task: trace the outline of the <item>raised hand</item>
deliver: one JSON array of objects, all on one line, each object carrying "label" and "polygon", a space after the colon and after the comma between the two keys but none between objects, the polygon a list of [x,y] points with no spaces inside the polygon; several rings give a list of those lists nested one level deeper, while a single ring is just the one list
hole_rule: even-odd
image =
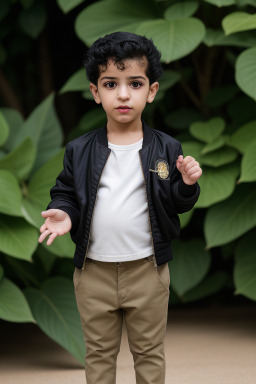
[{"label": "raised hand", "polygon": [[184,159],[182,155],[180,155],[176,161],[176,165],[177,169],[181,172],[184,183],[188,185],[192,185],[196,183],[196,181],[200,178],[202,174],[202,170],[199,165],[199,164],[194,158],[190,156],[186,156]]},{"label": "raised hand", "polygon": [[40,227],[40,230],[41,234],[38,240],[39,243],[43,242],[45,238],[49,235],[50,235],[47,242],[47,245],[51,245],[54,240],[57,236],[61,236],[65,234],[71,230],[72,224],[71,220],[69,216],[65,211],[58,209],[49,209],[49,210],[41,212],[41,216],[46,219],[44,224]]}]

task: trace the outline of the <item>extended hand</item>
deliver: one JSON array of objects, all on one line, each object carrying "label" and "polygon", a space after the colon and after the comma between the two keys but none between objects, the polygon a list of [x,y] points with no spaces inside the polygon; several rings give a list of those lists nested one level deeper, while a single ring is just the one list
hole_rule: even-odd
[{"label": "extended hand", "polygon": [[54,240],[57,236],[60,236],[65,234],[71,230],[72,224],[71,220],[69,216],[65,211],[58,209],[48,209],[50,210],[42,211],[41,213],[42,217],[46,218],[45,222],[40,228],[41,235],[40,236],[38,240],[39,244],[40,243],[49,235],[50,235],[47,242],[47,245],[51,245]]},{"label": "extended hand", "polygon": [[201,177],[202,173],[202,169],[200,168],[199,164],[194,158],[190,156],[186,156],[184,159],[182,155],[180,155],[177,160],[176,165],[177,169],[181,172],[183,180],[185,184],[191,185],[195,184],[197,180]]}]

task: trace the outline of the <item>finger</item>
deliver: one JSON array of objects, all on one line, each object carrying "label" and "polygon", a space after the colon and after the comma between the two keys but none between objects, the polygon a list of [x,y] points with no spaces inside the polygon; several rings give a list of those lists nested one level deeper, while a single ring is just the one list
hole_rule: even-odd
[{"label": "finger", "polygon": [[185,172],[187,176],[189,176],[196,172],[200,170],[200,168],[196,165],[193,166],[189,169],[186,171]]},{"label": "finger", "polygon": [[51,245],[54,240],[58,235],[57,233],[52,233],[49,237],[48,242],[47,240],[47,245]]},{"label": "finger", "polygon": [[184,168],[185,172],[186,172],[193,167],[198,166],[199,164],[197,161],[193,160],[192,160],[186,164]]},{"label": "finger", "polygon": [[46,211],[42,211],[41,214],[44,218],[49,217],[51,217],[55,215],[56,214],[56,210],[54,209],[50,209]]},{"label": "finger", "polygon": [[196,172],[189,176],[190,179],[192,180],[196,180],[200,178],[202,174],[202,171],[200,170]]},{"label": "finger", "polygon": [[47,231],[47,228],[45,224],[45,222],[40,228],[40,232],[43,233],[46,229]]},{"label": "finger", "polygon": [[185,166],[190,162],[196,160],[191,156],[186,156],[183,161],[184,166]]},{"label": "finger", "polygon": [[48,230],[47,230],[42,234],[41,235],[38,240],[40,243],[44,241],[44,240],[51,232]]}]

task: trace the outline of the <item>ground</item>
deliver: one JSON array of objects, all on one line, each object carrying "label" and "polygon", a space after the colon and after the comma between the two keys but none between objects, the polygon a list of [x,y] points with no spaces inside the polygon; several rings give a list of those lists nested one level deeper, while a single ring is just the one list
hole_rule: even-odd
[{"label": "ground", "polygon": [[[211,307],[182,307],[169,309],[168,322],[166,337],[166,384],[256,384],[256,306],[254,302],[250,305]],[[8,384],[74,384],[86,384],[84,370],[80,363],[65,350],[47,336],[34,324],[25,323],[20,324],[1,321],[0,325],[1,333],[0,361],[1,383]],[[124,324],[121,348],[117,362],[117,384],[136,384],[132,356],[129,349],[125,325]]]}]

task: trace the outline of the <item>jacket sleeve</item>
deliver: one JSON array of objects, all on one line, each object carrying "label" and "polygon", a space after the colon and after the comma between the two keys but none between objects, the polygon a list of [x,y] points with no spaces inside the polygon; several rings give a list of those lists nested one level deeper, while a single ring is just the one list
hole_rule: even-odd
[{"label": "jacket sleeve", "polygon": [[179,155],[183,155],[181,144],[179,143],[176,153],[175,160],[175,166],[174,175],[171,179],[175,181],[171,185],[171,191],[176,209],[176,212],[180,214],[191,210],[197,201],[199,197],[200,193],[200,187],[197,181],[194,185],[188,185],[183,182],[182,176],[176,166],[176,162]]},{"label": "jacket sleeve", "polygon": [[64,154],[63,165],[63,169],[56,179],[56,184],[50,190],[50,195],[52,200],[47,206],[46,210],[51,209],[60,209],[66,212],[70,217],[72,223],[72,227],[70,231],[71,235],[75,233],[79,224],[80,218],[80,212],[78,204],[74,187],[73,175],[72,164],[70,153],[69,145],[67,143],[66,149]]}]

